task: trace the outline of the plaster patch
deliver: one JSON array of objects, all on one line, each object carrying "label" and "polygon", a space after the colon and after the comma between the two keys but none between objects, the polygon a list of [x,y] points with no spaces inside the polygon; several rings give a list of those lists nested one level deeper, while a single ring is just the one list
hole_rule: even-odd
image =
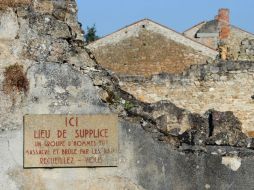
[{"label": "plaster patch", "polygon": [[18,23],[17,18],[13,10],[9,9],[8,8],[5,12],[1,12],[0,17],[0,39],[10,40],[14,40],[17,35],[19,28],[19,27]]},{"label": "plaster patch", "polygon": [[205,187],[205,189],[210,189],[211,186],[208,184],[206,184]]},{"label": "plaster patch", "polygon": [[222,157],[222,164],[226,166],[230,169],[234,171],[236,171],[240,168],[241,164],[241,158],[237,157],[233,157],[227,156],[226,157]]}]

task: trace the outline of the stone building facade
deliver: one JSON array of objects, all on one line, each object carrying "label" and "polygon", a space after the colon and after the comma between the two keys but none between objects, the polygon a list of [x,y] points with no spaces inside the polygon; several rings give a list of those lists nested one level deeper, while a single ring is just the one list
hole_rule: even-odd
[{"label": "stone building facade", "polygon": [[218,55],[225,60],[254,60],[254,56],[252,56],[252,47],[243,47],[244,41],[254,39],[254,35],[230,24],[230,13],[228,9],[220,9],[214,20],[202,22],[187,30],[182,34],[176,32],[159,24],[147,19],[142,20],[104,37],[86,46],[96,59],[99,64],[108,69],[122,75],[143,76],[149,76],[160,73],[180,73],[189,68],[190,65],[201,64],[209,60],[215,60]]},{"label": "stone building facade", "polygon": [[219,51],[219,46],[222,45],[226,45],[224,46],[228,49],[227,52],[227,59],[232,60],[243,60],[242,55],[245,52],[242,52],[240,47],[243,41],[247,39],[252,40],[250,39],[254,39],[254,34],[251,33],[243,30],[238,27],[235,26],[230,24],[230,13],[228,9],[220,9],[218,13],[218,17],[217,15],[214,20],[209,21],[205,22],[202,22],[191,28],[187,30],[183,33],[185,36],[190,38],[198,42],[208,46],[215,49]]},{"label": "stone building facade", "polygon": [[206,60],[211,60],[215,59],[217,52],[211,48],[196,42],[172,30],[150,20],[145,19],[120,30],[88,45],[87,47],[95,57],[98,63],[104,67],[117,73],[123,75],[137,75],[148,76],[164,72],[171,73],[180,73],[193,64],[201,64],[206,62]]}]

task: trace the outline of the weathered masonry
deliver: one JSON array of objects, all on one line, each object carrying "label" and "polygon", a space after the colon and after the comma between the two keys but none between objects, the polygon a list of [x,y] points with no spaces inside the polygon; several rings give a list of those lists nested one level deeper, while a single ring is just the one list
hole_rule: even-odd
[{"label": "weathered masonry", "polygon": [[230,24],[230,14],[228,9],[220,9],[214,20],[202,22],[187,30],[182,34],[178,33],[173,30],[147,19],[142,20],[130,25],[104,37],[86,46],[96,59],[99,64],[108,69],[120,75],[135,76],[150,76],[154,74],[165,73],[180,73],[189,68],[190,65],[201,64],[214,60],[219,56],[226,60],[239,60],[241,61],[254,60],[254,49],[253,45],[254,35],[237,27]]},{"label": "weathered masonry", "polygon": [[123,75],[137,75],[148,76],[162,72],[173,73],[180,73],[186,69],[191,65],[204,63],[208,60],[213,60],[218,53],[213,49],[192,40],[166,27],[147,19],[144,19],[92,43],[87,46],[87,47],[95,57],[98,63],[104,67],[117,73]]},{"label": "weathered masonry", "polygon": [[[250,51],[253,47],[252,43],[248,44],[248,40],[254,40],[254,34],[251,33],[231,24],[230,21],[230,13],[229,9],[220,9],[217,15],[214,20],[202,22],[191,28],[186,30],[183,34],[188,37],[198,42],[208,46],[212,48],[217,49],[224,46],[228,59],[233,60],[253,60],[253,52]],[[242,49],[244,45],[245,49]]]},{"label": "weathered masonry", "polygon": [[[59,190],[66,189],[89,190],[172,190],[235,189],[239,190],[254,189],[254,148],[252,119],[253,91],[253,62],[224,62],[220,61],[201,64],[208,59],[212,59],[217,55],[217,51],[187,38],[182,35],[149,20],[144,20],[91,44],[91,51],[85,46],[83,32],[77,21],[77,6],[75,0],[8,0],[0,2],[0,150],[0,190]],[[69,136],[74,134],[78,138],[89,137],[91,141],[77,142],[83,149],[63,149],[60,154],[56,148],[44,149],[40,143],[65,146],[65,141],[54,143],[55,138],[69,139],[70,147],[78,144]],[[97,157],[97,166],[109,164],[108,167],[95,167],[93,160],[88,160],[93,167],[88,168],[81,162],[89,154]],[[101,147],[95,149],[93,146],[101,145],[98,136],[109,141],[108,145],[114,148],[107,151]],[[107,115],[113,115],[118,122],[110,133],[110,127],[103,127],[112,120]],[[96,117],[91,123],[82,121],[83,117],[92,117],[96,115],[103,115],[103,121]],[[100,151],[115,153],[102,162]],[[245,49],[250,49],[252,41],[248,39],[243,45]],[[49,152],[60,156],[50,158],[44,155]],[[74,158],[80,161],[77,168],[73,167]],[[82,152],[85,157],[75,156],[77,151]],[[43,166],[35,170],[28,167],[37,167],[39,162]],[[42,148],[37,151],[30,150],[33,146]],[[62,164],[70,168],[54,168]],[[35,138],[44,140],[34,142]],[[168,54],[163,51],[171,52],[174,56]],[[161,75],[162,71],[169,72]],[[109,56],[113,52],[116,56]],[[119,143],[115,139],[117,134]]]}]

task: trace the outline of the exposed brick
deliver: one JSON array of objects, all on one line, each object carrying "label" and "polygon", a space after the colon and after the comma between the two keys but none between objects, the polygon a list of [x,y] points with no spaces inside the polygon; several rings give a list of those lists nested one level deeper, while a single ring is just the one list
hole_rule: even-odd
[{"label": "exposed brick", "polygon": [[230,15],[229,9],[219,9],[218,16],[216,17],[219,22],[221,22],[229,24],[230,20],[229,22],[229,13]]},{"label": "exposed brick", "polygon": [[227,39],[229,37],[230,33],[230,26],[229,13],[230,15],[229,9],[219,9],[219,10],[218,14],[217,19],[219,23],[220,30],[219,35],[219,39],[222,40]]},{"label": "exposed brick", "polygon": [[230,33],[230,29],[229,25],[226,26],[225,24],[223,27],[222,25],[219,35],[219,37],[221,40],[226,39],[229,37]]}]

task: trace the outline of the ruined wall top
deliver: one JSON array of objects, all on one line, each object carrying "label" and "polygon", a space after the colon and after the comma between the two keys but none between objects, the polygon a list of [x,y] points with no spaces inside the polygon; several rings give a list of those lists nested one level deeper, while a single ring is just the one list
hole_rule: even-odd
[{"label": "ruined wall top", "polygon": [[43,5],[50,4],[54,4],[59,5],[63,4],[76,3],[76,1],[74,0],[1,0],[0,4],[2,8],[3,7],[6,6],[12,7],[28,5],[32,5],[45,4]]},{"label": "ruined wall top", "polygon": [[30,5],[32,2],[32,0],[3,0],[0,2],[0,6],[3,7],[7,6],[12,7],[22,5]]},{"label": "ruined wall top", "polygon": [[58,18],[59,18],[59,15],[62,16],[68,12],[76,16],[77,12],[77,4],[75,0],[1,0],[0,4],[0,8],[3,10],[9,8],[18,8],[22,7],[26,8],[28,7],[35,12],[40,13],[47,13],[52,14]]}]

